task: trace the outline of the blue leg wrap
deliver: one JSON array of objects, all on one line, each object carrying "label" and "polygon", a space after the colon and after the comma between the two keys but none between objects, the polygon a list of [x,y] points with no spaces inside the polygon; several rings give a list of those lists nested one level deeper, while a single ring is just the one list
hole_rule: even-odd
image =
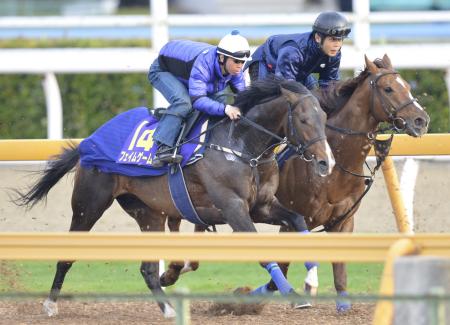
[{"label": "blue leg wrap", "polygon": [[270,283],[267,283],[250,292],[250,295],[273,295],[274,291],[269,290],[268,285]]},{"label": "blue leg wrap", "polygon": [[275,283],[278,289],[282,295],[285,295],[290,293],[294,291],[294,290],[285,277],[282,272],[277,263],[272,262],[272,263],[267,264],[265,268],[269,273],[270,274],[272,279]]},{"label": "blue leg wrap", "polygon": [[[314,267],[318,267],[319,265],[319,263],[315,262],[305,262],[304,265],[307,271],[308,271],[312,268]],[[309,230],[305,230],[301,232],[299,233],[301,234],[306,234],[310,233]]]},{"label": "blue leg wrap", "polygon": [[338,297],[339,296],[336,301],[336,309],[338,313],[342,313],[350,310],[351,308],[351,303],[349,300],[345,299],[342,299],[348,296],[348,293],[345,291],[341,291],[339,292],[338,293]]},{"label": "blue leg wrap", "polygon": [[304,265],[307,271],[308,271],[314,267],[318,267],[319,265],[319,263],[315,262],[305,262]]}]

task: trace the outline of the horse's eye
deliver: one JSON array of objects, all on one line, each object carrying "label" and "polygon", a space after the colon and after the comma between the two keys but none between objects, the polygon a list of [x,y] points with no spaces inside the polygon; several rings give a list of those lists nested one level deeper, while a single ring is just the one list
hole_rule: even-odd
[{"label": "horse's eye", "polygon": [[306,124],[307,120],[305,119],[300,119],[300,121],[302,124]]},{"label": "horse's eye", "polygon": [[384,89],[386,93],[392,93],[393,91],[393,89],[392,88],[388,86],[389,87],[385,87]]}]

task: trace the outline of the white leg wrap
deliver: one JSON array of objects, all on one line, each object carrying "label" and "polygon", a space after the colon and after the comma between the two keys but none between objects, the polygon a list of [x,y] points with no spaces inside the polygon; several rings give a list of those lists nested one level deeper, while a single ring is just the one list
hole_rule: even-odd
[{"label": "white leg wrap", "polygon": [[57,302],[53,301],[48,298],[44,301],[43,305],[43,309],[46,314],[50,317],[55,316],[58,314],[58,309]]},{"label": "white leg wrap", "polygon": [[176,313],[175,311],[170,304],[166,303],[164,303],[164,317],[167,318],[174,318],[176,317]]},{"label": "white leg wrap", "polygon": [[305,292],[313,296],[317,295],[317,292],[319,284],[317,268],[318,267],[314,266],[308,271],[307,275],[304,280],[305,284]]}]

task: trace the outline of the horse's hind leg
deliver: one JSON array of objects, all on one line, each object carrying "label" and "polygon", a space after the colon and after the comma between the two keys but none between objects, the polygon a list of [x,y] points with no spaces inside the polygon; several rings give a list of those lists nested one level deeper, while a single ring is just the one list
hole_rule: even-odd
[{"label": "horse's hind leg", "polygon": [[[112,190],[114,182],[112,176],[107,174],[102,174],[95,170],[84,170],[82,169],[77,171],[72,197],[72,208],[73,212],[71,225],[69,231],[90,231],[94,225],[113,201],[112,194]],[[62,287],[66,275],[74,261],[58,261],[55,275],[49,296],[43,304],[44,310],[48,316],[55,316],[58,312],[57,304],[56,302]]]},{"label": "horse's hind leg", "polygon": [[[197,270],[199,266],[199,261],[182,261],[184,262],[176,261],[171,261],[169,265],[167,270],[160,276],[160,282],[162,286],[169,286],[175,284],[181,274]],[[179,232],[181,220],[180,218],[174,218],[168,217],[168,227],[171,232]],[[204,232],[206,227],[197,225],[195,227],[195,232]]]},{"label": "horse's hind leg", "polygon": [[[128,214],[136,220],[139,224],[147,225],[145,221],[150,215],[150,209],[139,199],[135,195],[126,194],[118,197],[116,199],[119,204]],[[178,279],[180,274],[191,271],[195,271],[198,267],[199,262],[179,261],[173,261],[168,265],[168,270],[163,273],[160,278],[160,283],[162,287],[173,285]],[[171,232],[178,232],[180,228],[181,219],[179,218],[168,217],[168,227]],[[204,231],[204,228],[200,226],[196,226],[195,231]],[[141,228],[142,231],[147,231],[148,229]]]},{"label": "horse's hind leg", "polygon": [[[117,201],[126,212],[137,221],[141,231],[164,231],[165,221],[165,217],[159,216],[155,213],[136,196],[127,194],[117,197]],[[140,271],[148,287],[155,296],[164,297],[165,293],[162,289],[159,278],[159,262],[147,262],[143,261],[141,265]],[[161,299],[163,300],[158,300],[158,305],[166,318],[170,318],[175,317],[175,312],[173,308],[167,300]]]}]

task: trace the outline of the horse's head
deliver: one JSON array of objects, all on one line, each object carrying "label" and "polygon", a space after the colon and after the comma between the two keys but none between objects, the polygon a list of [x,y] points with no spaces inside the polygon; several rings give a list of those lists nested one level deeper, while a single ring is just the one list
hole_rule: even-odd
[{"label": "horse's head", "polygon": [[365,55],[366,70],[370,73],[367,79],[370,91],[370,101],[369,105],[371,113],[375,119],[381,122],[385,121],[390,123],[398,130],[405,130],[407,134],[416,137],[420,136],[426,133],[430,119],[424,109],[411,94],[410,90],[410,86],[393,68],[390,60],[388,56],[384,55],[382,59],[377,59],[372,63]]},{"label": "horse's head", "polygon": [[335,162],[331,149],[327,141],[325,132],[326,114],[321,108],[318,100],[306,88],[300,93],[284,88],[281,83],[281,92],[288,105],[287,129],[285,133],[289,142],[297,147],[297,151],[303,159],[313,162],[317,174],[321,176],[327,176],[332,172]]}]

